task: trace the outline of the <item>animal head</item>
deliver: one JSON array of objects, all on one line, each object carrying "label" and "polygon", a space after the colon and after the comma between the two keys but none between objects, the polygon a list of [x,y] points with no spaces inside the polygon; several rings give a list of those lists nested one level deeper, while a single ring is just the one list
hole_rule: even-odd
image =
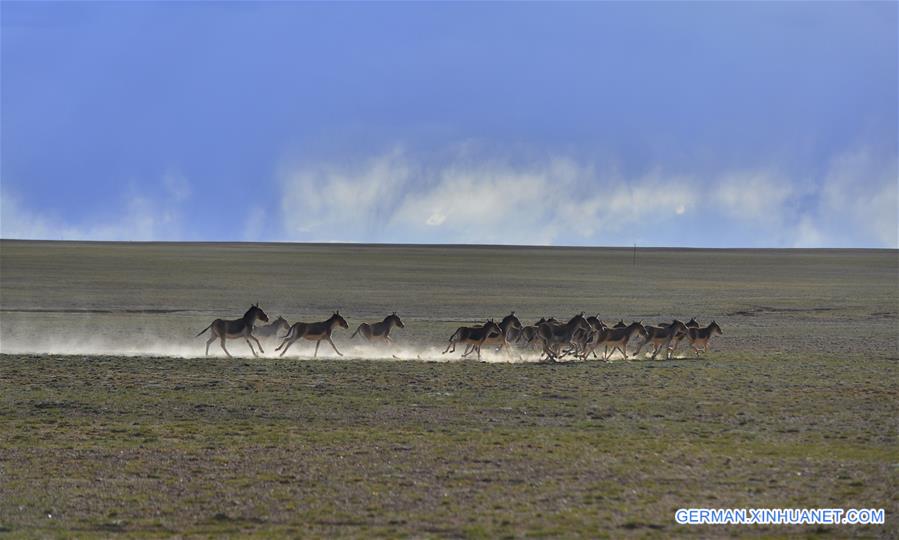
[{"label": "animal head", "polygon": [[719,334],[719,335],[723,335],[723,332],[719,325],[713,320],[709,326],[709,329]]},{"label": "animal head", "polygon": [[348,324],[346,320],[339,314],[339,310],[335,311],[331,318],[333,322],[334,321],[340,326],[345,329],[349,328],[348,327]]},{"label": "animal head", "polygon": [[623,319],[620,319],[618,323],[615,324],[613,328],[624,328],[628,326],[626,323],[624,323]]},{"label": "animal head", "polygon": [[587,330],[593,329],[589,322],[584,318],[584,314],[585,313],[581,312],[570,319],[567,324],[570,327],[581,328]]},{"label": "animal head", "polygon": [[598,314],[595,316],[591,316],[586,319],[589,325],[594,329],[599,329],[605,326],[604,322],[600,320]]},{"label": "animal head", "polygon": [[394,324],[400,328],[405,328],[404,324],[398,316],[396,312],[393,312],[392,314],[385,319],[385,322],[393,321]]},{"label": "animal head", "polygon": [[673,327],[676,332],[681,333],[687,333],[688,326],[681,321],[680,320],[674,319],[670,326]]},{"label": "animal head", "polygon": [[487,335],[496,334],[502,334],[502,331],[498,324],[493,321],[493,319],[489,319],[484,325],[483,328]]},{"label": "animal head", "polygon": [[515,328],[521,328],[522,325],[519,319],[515,316],[515,312],[513,310],[510,314],[503,318],[500,324],[501,326],[505,327],[507,326]]},{"label": "animal head", "polygon": [[287,329],[290,326],[288,321],[281,316],[280,315],[275,319],[274,323],[280,327]]},{"label": "animal head", "polygon": [[269,322],[269,319],[262,309],[258,307],[258,302],[252,305],[245,314],[244,318],[249,318],[254,321],[258,319],[264,322]]},{"label": "animal head", "polygon": [[642,320],[634,322],[626,327],[638,332],[642,337],[648,337],[648,333],[644,325]]}]

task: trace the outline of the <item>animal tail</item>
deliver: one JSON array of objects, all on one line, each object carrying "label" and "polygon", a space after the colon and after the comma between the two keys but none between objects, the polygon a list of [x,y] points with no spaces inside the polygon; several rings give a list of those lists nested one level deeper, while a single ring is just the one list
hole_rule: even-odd
[{"label": "animal tail", "polygon": [[354,338],[359,332],[361,330],[364,323],[362,324],[360,324],[350,337],[350,339]]},{"label": "animal tail", "polygon": [[214,323],[212,323],[204,329],[195,336],[196,337],[198,337],[204,333],[211,328]]}]

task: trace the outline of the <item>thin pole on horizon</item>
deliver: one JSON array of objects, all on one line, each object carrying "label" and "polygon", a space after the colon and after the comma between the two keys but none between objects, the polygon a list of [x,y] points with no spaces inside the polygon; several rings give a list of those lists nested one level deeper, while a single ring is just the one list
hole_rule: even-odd
[{"label": "thin pole on horizon", "polygon": [[634,243],[633,258],[633,265],[635,268],[636,264],[636,260],[637,248],[636,243]]}]

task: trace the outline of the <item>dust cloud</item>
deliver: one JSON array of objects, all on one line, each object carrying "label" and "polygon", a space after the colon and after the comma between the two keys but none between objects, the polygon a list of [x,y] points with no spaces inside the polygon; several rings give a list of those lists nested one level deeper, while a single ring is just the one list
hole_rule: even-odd
[{"label": "dust cloud", "polygon": [[[62,355],[195,358],[205,356],[206,335],[189,340],[151,334],[134,334],[124,338],[88,332],[51,332],[42,335],[31,332],[14,331],[4,334],[0,342],[0,354],[21,355]],[[458,346],[454,353],[443,354],[443,347],[402,344],[392,345],[342,342],[334,340],[343,356],[338,356],[326,341],[319,346],[317,360],[361,359],[366,360],[443,362],[477,360],[476,353],[462,359],[463,346]],[[269,339],[261,340],[264,352],[258,356],[266,358],[312,359],[315,347],[314,342],[301,340],[295,343],[283,357],[275,350],[281,340]],[[530,351],[514,351],[510,353],[484,350],[481,355],[481,360],[487,362],[539,362],[538,353]],[[255,358],[245,339],[233,339],[226,342],[226,347],[232,356],[240,358]],[[209,347],[209,357],[226,357],[217,339]]]},{"label": "dust cloud", "polygon": [[[193,341],[179,340],[152,335],[137,335],[123,341],[100,335],[72,334],[66,335],[35,336],[29,339],[23,336],[4,336],[0,341],[0,354],[21,355],[157,357],[188,358],[204,357],[206,340],[201,337]],[[405,344],[397,345],[336,343],[343,356],[338,356],[326,341],[319,348],[317,360],[421,361],[439,362],[477,361],[477,354],[462,358],[463,346],[458,346],[455,352],[443,354],[443,347],[424,347]],[[264,352],[259,354],[259,358],[284,359],[313,359],[314,342],[296,342],[283,357],[276,349],[281,340],[261,340]],[[481,361],[491,363],[532,363],[541,361],[538,351],[514,349],[508,353],[502,351],[484,350],[481,355]],[[234,358],[255,358],[244,339],[227,340],[226,347]],[[222,358],[227,357],[216,340],[209,347],[209,358]],[[672,358],[686,358],[685,354],[676,354]],[[648,359],[648,352],[640,355]],[[622,359],[619,353],[613,358]]]}]

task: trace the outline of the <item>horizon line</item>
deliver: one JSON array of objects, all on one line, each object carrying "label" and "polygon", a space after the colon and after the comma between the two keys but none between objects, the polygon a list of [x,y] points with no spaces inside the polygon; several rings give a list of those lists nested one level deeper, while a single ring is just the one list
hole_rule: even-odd
[{"label": "horizon line", "polygon": [[881,247],[743,247],[738,246],[726,247],[717,246],[713,247],[649,245],[565,245],[492,244],[440,243],[365,242],[320,242],[221,240],[98,240],[94,239],[76,240],[9,238],[0,238],[0,242],[91,244],[149,244],[196,245],[214,244],[227,245],[284,245],[332,247],[336,246],[359,247],[392,247],[477,248],[532,249],[565,249],[644,250],[703,250],[714,251],[734,250],[805,251],[887,251],[899,252],[899,248]]}]

